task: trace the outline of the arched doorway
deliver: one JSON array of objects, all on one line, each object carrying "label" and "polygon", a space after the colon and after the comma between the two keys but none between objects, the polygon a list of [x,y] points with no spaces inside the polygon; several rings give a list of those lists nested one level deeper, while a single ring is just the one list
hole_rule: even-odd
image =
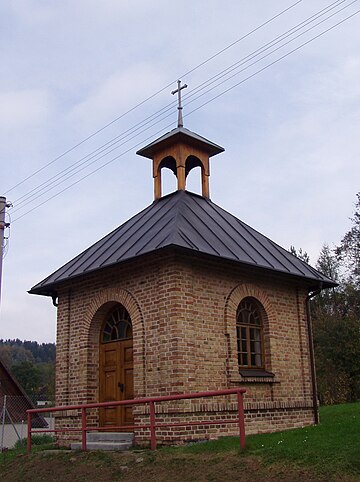
[{"label": "arched doorway", "polygon": [[[124,306],[117,304],[107,315],[102,326],[100,336],[99,371],[99,401],[104,402],[130,399],[134,398],[133,365],[133,338],[131,318]],[[103,427],[133,425],[133,420],[132,405],[104,408],[100,410],[100,426]]]}]

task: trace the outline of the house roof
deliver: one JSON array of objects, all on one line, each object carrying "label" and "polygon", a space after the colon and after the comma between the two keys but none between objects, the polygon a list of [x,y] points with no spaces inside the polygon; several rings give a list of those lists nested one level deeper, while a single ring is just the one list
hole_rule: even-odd
[{"label": "house roof", "polygon": [[57,284],[88,273],[124,262],[131,259],[169,247],[183,248],[192,252],[274,272],[291,275],[303,280],[312,281],[317,288],[322,283],[323,287],[337,286],[334,282],[313,268],[208,199],[186,191],[177,191],[155,201],[149,206],[39,283],[30,290],[31,294],[53,295]]},{"label": "house roof", "polygon": [[151,143],[137,151],[137,154],[148,158],[152,159],[155,152],[165,147],[178,141],[184,141],[187,143],[196,147],[200,147],[208,153],[210,157],[224,151],[224,148],[193,132],[183,127],[178,127],[165,134]]},{"label": "house roof", "polygon": [[[0,359],[0,399],[1,407],[3,407],[3,398],[7,395],[7,410],[6,423],[9,423],[8,416],[10,416],[12,422],[18,423],[27,419],[27,415],[26,411],[29,409],[35,409],[34,405],[22,387],[12,374],[4,362],[4,361]],[[48,425],[44,418],[38,414],[35,414],[32,419],[33,426],[37,428],[42,427],[47,427]]]}]

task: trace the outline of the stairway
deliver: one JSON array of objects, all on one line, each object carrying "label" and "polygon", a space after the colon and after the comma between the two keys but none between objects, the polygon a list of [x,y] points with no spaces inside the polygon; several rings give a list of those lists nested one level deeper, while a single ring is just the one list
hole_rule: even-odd
[{"label": "stairway", "polygon": [[[87,435],[87,450],[117,451],[127,450],[133,446],[134,440],[134,434],[130,432],[88,432]],[[71,443],[71,450],[81,450],[81,443]]]}]

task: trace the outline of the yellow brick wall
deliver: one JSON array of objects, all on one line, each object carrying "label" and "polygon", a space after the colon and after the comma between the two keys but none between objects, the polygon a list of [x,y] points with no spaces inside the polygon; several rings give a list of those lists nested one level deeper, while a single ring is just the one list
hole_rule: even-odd
[{"label": "yellow brick wall", "polygon": [[[119,266],[112,267],[63,284],[59,289],[58,323],[57,328],[56,405],[97,402],[98,396],[99,334],[106,312],[116,303],[123,304],[131,316],[133,327],[135,397],[152,396],[238,387],[246,387],[245,405],[248,429],[252,432],[277,430],[313,422],[310,369],[305,304],[307,290],[304,285],[277,275],[260,273],[228,264],[171,253],[159,252],[154,255]],[[266,369],[276,374],[274,379],[242,379],[237,366],[235,318],[237,305],[245,296],[253,296],[261,302],[266,312],[264,331]],[[237,429],[229,425],[226,429],[198,429],[190,438],[213,436]],[[215,413],[219,399],[203,402],[202,412]],[[147,417],[142,408],[135,410],[135,420],[139,422]],[[66,423],[77,424],[77,420],[58,418],[58,426]],[[231,414],[233,409],[227,401],[222,400],[225,412]],[[199,416],[194,410],[187,413],[186,417]],[[138,438],[141,442],[143,435],[139,430]],[[174,437],[187,438],[183,436],[178,432]],[[171,438],[167,430],[165,439]],[[180,409],[178,417],[184,417]],[[166,409],[162,416],[167,418]]]}]

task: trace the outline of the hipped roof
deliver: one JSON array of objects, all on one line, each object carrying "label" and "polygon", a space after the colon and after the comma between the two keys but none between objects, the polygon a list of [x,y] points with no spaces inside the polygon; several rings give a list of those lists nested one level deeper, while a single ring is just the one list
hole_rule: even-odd
[{"label": "hipped roof", "polygon": [[154,155],[154,153],[170,145],[173,145],[177,142],[185,142],[187,145],[197,147],[207,152],[210,157],[211,157],[224,151],[224,148],[201,136],[183,127],[177,127],[144,147],[137,151],[137,154],[152,159]]},{"label": "hipped roof", "polygon": [[337,286],[334,282],[266,237],[208,199],[186,191],[177,191],[155,201],[149,206],[116,229],[32,288],[29,293],[50,296],[54,294],[59,283],[154,252],[170,247],[182,248],[196,254],[206,255],[235,263],[295,277],[308,283],[312,288]]}]

